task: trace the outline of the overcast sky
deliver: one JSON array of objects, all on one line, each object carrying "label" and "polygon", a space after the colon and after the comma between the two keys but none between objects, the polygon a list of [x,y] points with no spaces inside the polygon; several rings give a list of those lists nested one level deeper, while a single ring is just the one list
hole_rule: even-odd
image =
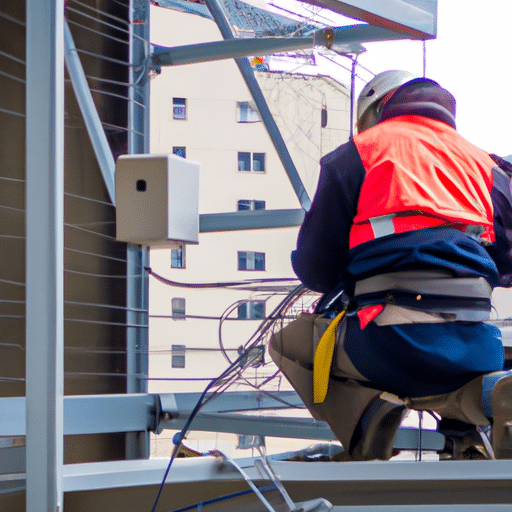
[{"label": "overcast sky", "polygon": [[[438,0],[438,38],[426,42],[426,74],[437,81],[455,96],[457,103],[457,123],[459,132],[469,140],[486,151],[503,156],[512,155],[512,102],[510,97],[512,92],[512,0]],[[421,42],[400,41],[365,44],[367,51],[358,58],[361,63],[376,73],[389,69],[406,69],[423,74],[423,50]]]}]

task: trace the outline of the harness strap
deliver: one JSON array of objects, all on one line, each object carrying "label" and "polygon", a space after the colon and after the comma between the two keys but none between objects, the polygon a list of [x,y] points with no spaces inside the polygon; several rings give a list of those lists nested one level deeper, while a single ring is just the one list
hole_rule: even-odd
[{"label": "harness strap", "polygon": [[313,393],[314,403],[322,403],[325,399],[327,393],[331,367],[335,344],[336,332],[336,328],[345,315],[345,310],[343,310],[332,320],[320,339],[314,355],[313,374]]}]

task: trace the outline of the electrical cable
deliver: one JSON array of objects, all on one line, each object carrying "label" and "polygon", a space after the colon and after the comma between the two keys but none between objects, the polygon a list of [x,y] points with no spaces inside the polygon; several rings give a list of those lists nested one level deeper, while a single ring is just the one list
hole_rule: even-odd
[{"label": "electrical cable", "polygon": [[[193,420],[203,405],[209,391],[220,381],[226,379],[233,370],[238,366],[239,366],[243,358],[243,354],[238,357],[220,376],[210,381],[202,393],[194,408],[187,419],[183,428],[179,432],[174,435],[173,440],[174,446],[169,463],[164,474],[163,479],[161,483],[153,506],[150,512],[155,512],[159,500],[173,462],[178,454],[182,444],[183,440],[191,425]],[[212,396],[210,396],[206,401],[211,400]],[[213,395],[218,394],[214,390]]]},{"label": "electrical cable", "polygon": [[174,281],[166,278],[153,271],[150,267],[145,267],[149,275],[161,282],[170,286],[188,288],[228,288],[251,284],[259,284],[264,283],[298,281],[297,277],[285,278],[269,278],[251,279],[236,281],[205,283],[186,283]]}]

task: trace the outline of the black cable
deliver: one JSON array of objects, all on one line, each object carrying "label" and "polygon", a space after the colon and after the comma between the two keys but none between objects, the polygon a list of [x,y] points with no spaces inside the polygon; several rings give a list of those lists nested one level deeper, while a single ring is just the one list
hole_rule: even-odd
[{"label": "black cable", "polygon": [[184,283],[171,280],[164,277],[154,272],[150,267],[146,267],[148,275],[152,276],[161,282],[170,286],[189,288],[227,288],[251,284],[257,284],[277,282],[299,281],[296,277],[288,278],[271,278],[251,279],[238,281],[203,283]]},{"label": "black cable", "polygon": [[[183,439],[190,428],[190,425],[202,406],[204,405],[203,401],[211,388],[218,382],[226,378],[232,370],[238,366],[243,356],[243,354],[218,377],[210,381],[202,393],[194,408],[190,414],[183,428],[177,433],[173,437],[174,448],[168,465],[161,483],[153,506],[150,512],[155,512],[159,500],[169,472],[174,460],[178,454],[182,444]],[[205,402],[210,400],[213,396],[219,394],[215,391]]]}]

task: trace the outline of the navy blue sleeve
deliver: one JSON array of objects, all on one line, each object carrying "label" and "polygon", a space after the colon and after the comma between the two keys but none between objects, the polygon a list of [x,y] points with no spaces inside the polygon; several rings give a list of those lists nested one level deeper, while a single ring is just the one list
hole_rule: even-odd
[{"label": "navy blue sleeve", "polygon": [[496,240],[494,245],[489,248],[489,253],[495,262],[500,275],[499,280],[499,286],[506,287],[512,287],[512,206],[511,179],[505,172],[497,167],[494,167],[493,188],[491,194],[494,211],[494,228]]},{"label": "navy blue sleeve", "polygon": [[350,141],[322,158],[318,185],[310,210],[306,213],[304,221],[300,229],[296,249],[292,254],[292,264],[295,272],[303,284],[312,290],[323,293],[327,293],[350,278],[347,271],[349,247],[349,235],[353,219],[356,214],[359,195],[365,175],[365,169],[354,143]]}]

